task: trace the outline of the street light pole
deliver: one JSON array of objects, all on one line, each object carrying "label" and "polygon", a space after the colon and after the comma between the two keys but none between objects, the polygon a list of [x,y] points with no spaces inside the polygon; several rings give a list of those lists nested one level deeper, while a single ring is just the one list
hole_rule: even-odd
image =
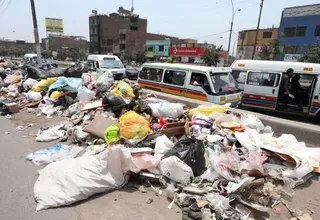
[{"label": "street light pole", "polygon": [[35,7],[34,0],[30,0],[31,6],[32,15],[33,19],[34,32],[35,42],[37,54],[37,60],[39,65],[41,66],[42,64],[41,54],[39,38],[38,27],[37,23],[36,12]]},{"label": "street light pole", "polygon": [[234,57],[236,56],[234,56],[235,44],[238,40],[239,39],[236,39],[233,44],[233,48],[232,55]]},{"label": "street light pole", "polygon": [[261,0],[260,8],[259,19],[258,17],[258,22],[257,26],[255,39],[253,52],[252,55],[252,60],[254,59],[256,50],[257,39],[258,37],[258,33],[260,25],[261,18],[262,12],[264,1],[265,0]]},{"label": "street light pole", "polygon": [[232,5],[232,18],[230,28],[229,40],[228,47],[228,55],[229,55],[231,43],[232,34],[233,30],[234,18],[236,13],[242,10],[240,9],[239,9],[236,11],[234,11],[234,5],[233,0],[230,0]]}]

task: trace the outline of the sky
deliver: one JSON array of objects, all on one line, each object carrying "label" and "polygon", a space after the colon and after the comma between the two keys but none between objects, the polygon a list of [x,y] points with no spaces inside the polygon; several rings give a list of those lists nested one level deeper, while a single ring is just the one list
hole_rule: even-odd
[{"label": "sky", "polygon": [[[229,33],[232,14],[231,0],[134,0],[134,11],[142,17],[148,19],[148,32],[186,38],[197,39],[199,43],[206,41],[219,45],[223,45],[226,50],[229,38]],[[89,21],[88,17],[93,9],[99,12],[108,14],[117,11],[121,5],[126,9],[131,9],[131,0],[38,0],[34,0],[35,2],[40,38],[46,37],[45,26],[45,17],[60,18],[64,20],[64,34],[69,35],[82,36],[89,37]],[[19,40],[26,40],[34,43],[33,27],[30,4],[30,0],[0,0],[0,38]],[[259,14],[261,0],[233,0],[235,10],[242,9],[235,14],[234,25],[234,32],[232,35],[231,50],[235,44],[237,37],[237,33],[242,30],[256,28]],[[317,4],[320,0],[265,0],[261,20],[260,28],[269,28],[273,26],[278,27],[280,22],[282,10],[287,7],[312,4]]]}]

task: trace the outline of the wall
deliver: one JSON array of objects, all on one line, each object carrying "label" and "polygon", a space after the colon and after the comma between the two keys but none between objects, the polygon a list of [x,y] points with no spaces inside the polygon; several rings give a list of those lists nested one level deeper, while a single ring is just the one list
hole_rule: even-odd
[{"label": "wall", "polygon": [[[281,40],[281,44],[285,46],[298,46],[297,50],[294,54],[302,54],[308,46],[315,43],[320,40],[320,36],[315,36],[315,30],[317,26],[320,26],[320,4],[316,5],[311,5],[299,7],[289,8],[285,9],[283,12],[280,24],[279,32],[284,35],[285,28],[292,27],[307,27],[305,36],[300,36],[288,37],[284,36]],[[283,60],[284,58],[283,56],[278,58],[278,60]],[[283,52],[286,53],[286,51]]]},{"label": "wall", "polygon": [[48,39],[49,50],[54,51],[56,51],[63,48],[70,48],[68,49],[75,48],[79,48],[86,51],[89,47],[89,43],[85,40],[81,40],[78,38],[70,36],[71,37],[57,36],[50,36]]},{"label": "wall", "polygon": [[[153,56],[148,56],[151,58],[156,56],[161,57],[168,57],[169,55],[169,49],[171,44],[171,40],[147,40],[146,42],[146,46],[148,49],[148,51],[150,51],[149,48],[152,48]],[[163,51],[160,51],[160,46],[163,46]]]},{"label": "wall", "polygon": [[[252,57],[254,45],[255,43],[256,31],[257,30],[254,29],[250,30],[240,31],[239,34],[237,48],[236,58],[239,59],[251,59]],[[265,29],[260,29],[258,32],[257,40],[257,44],[263,46],[261,45],[269,44],[270,41],[276,39],[278,36],[278,28],[269,28]],[[272,33],[271,37],[265,38],[264,37],[264,33],[267,33],[265,32],[270,32]],[[257,51],[255,55],[256,60],[259,56],[259,51]]]}]

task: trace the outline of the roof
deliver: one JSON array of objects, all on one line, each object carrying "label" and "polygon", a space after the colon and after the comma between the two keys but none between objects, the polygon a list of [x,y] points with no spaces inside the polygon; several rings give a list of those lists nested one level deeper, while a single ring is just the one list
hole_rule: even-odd
[{"label": "roof", "polygon": [[[273,27],[269,28],[259,28],[258,32],[259,31],[264,31],[269,30],[280,29],[277,27]],[[244,32],[256,31],[256,29],[249,29],[245,30],[239,31],[239,33]]]},{"label": "roof", "polygon": [[171,68],[175,69],[192,70],[204,72],[213,71],[228,71],[232,70],[230,68],[214,67],[202,66],[187,64],[168,63],[146,63],[142,65],[144,66],[153,67]]},{"label": "roof", "polygon": [[283,9],[287,9],[300,8],[314,6],[320,6],[320,4],[308,4],[310,5],[305,5],[290,7],[285,8]]},{"label": "roof", "polygon": [[[251,60],[236,60],[231,66],[232,69],[246,70],[250,69],[255,70],[265,71],[280,72],[286,72],[288,68],[293,68],[296,73],[300,73],[313,74],[319,75],[320,73],[320,64],[311,63],[295,62],[273,61]],[[241,65],[241,64],[246,66],[238,66]]]}]

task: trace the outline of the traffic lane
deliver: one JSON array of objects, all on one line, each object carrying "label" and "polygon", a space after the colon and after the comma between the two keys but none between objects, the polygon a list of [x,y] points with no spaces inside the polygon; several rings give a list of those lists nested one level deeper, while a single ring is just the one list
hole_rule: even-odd
[{"label": "traffic lane", "polygon": [[[31,163],[25,160],[25,156],[30,152],[34,151],[36,147],[34,139],[23,138],[20,132],[18,132],[12,122],[3,117],[0,117],[0,122],[2,126],[0,128],[1,149],[0,160],[1,165],[0,168],[0,177],[1,181],[0,188],[0,205],[2,213],[1,215],[1,219],[20,220],[20,219],[31,220],[41,220],[45,219],[56,220],[63,220],[74,219],[74,215],[70,209],[50,210],[38,214],[35,212],[36,204],[33,195],[33,185],[37,179],[38,171],[41,167],[38,167]],[[11,132],[6,135],[5,132]]]}]

